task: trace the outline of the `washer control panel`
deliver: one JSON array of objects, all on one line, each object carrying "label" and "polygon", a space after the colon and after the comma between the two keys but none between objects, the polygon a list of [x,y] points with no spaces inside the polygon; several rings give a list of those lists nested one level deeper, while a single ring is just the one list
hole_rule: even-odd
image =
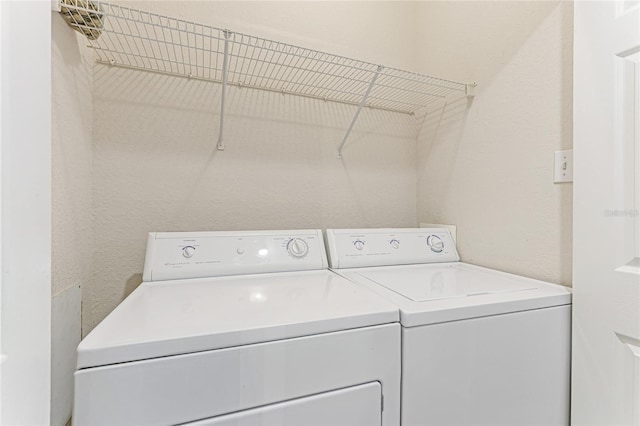
[{"label": "washer control panel", "polygon": [[295,230],[291,231],[199,232],[167,232],[149,233],[143,278],[144,281],[156,281],[244,274],[312,270],[326,269],[328,264],[321,230]]},{"label": "washer control panel", "polygon": [[397,265],[427,263],[451,262],[460,261],[455,245],[448,229],[442,228],[400,228],[396,229],[327,229],[327,242],[329,253],[329,261],[331,268],[344,268]]}]

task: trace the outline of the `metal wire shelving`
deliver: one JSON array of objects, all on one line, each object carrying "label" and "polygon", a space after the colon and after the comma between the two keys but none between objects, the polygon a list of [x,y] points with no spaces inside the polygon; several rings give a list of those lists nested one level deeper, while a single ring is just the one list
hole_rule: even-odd
[{"label": "metal wire shelving", "polygon": [[361,110],[366,107],[408,114],[416,114],[426,110],[434,103],[460,96],[472,96],[475,84],[466,84],[384,66],[192,22],[96,0],[60,0],[60,11],[71,26],[86,35],[97,56],[97,62],[116,66],[222,83],[221,107],[218,149],[224,150],[224,120],[226,87],[230,85],[271,91],[354,105],[358,107],[349,127],[338,149],[338,159]]}]

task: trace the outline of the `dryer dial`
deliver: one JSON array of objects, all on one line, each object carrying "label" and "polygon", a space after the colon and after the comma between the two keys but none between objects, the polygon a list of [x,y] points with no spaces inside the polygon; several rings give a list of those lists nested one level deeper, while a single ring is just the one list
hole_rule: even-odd
[{"label": "dryer dial", "polygon": [[361,240],[357,240],[353,242],[355,248],[360,251],[361,249],[362,251],[365,245],[365,242]]},{"label": "dryer dial", "polygon": [[183,257],[187,258],[191,258],[195,253],[196,248],[193,246],[190,245],[182,247],[182,253]]},{"label": "dryer dial", "polygon": [[308,244],[303,239],[297,238],[292,238],[287,244],[287,250],[290,255],[295,258],[303,258],[308,254],[309,250]]}]

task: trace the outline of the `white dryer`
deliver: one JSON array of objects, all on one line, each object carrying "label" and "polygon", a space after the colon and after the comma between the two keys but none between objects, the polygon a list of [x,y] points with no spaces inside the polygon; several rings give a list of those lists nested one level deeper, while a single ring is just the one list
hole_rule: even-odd
[{"label": "white dryer", "polygon": [[322,234],[319,230],[283,231],[176,233],[153,233],[149,236],[142,284],[79,344],[75,382],[74,425],[167,425],[171,424],[228,425],[398,425],[400,414],[400,332],[398,308],[384,299],[328,270]]},{"label": "white dryer", "polygon": [[406,426],[421,425],[565,425],[569,424],[571,292],[565,287],[517,276],[460,262],[454,243],[447,229],[352,229],[348,230],[326,230],[331,269],[384,297],[400,308],[402,331],[402,380],[401,423]]}]

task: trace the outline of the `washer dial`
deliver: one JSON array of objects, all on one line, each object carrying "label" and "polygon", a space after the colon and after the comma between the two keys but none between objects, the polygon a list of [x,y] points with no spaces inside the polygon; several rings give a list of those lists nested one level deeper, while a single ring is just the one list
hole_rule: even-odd
[{"label": "washer dial", "polygon": [[365,242],[361,240],[357,240],[353,242],[355,248],[360,251],[361,249],[362,251],[365,245]]},{"label": "washer dial", "polygon": [[390,242],[390,244],[393,249],[398,249],[400,245],[400,244],[399,240],[395,239],[392,239]]},{"label": "washer dial", "polygon": [[427,238],[427,244],[429,248],[430,248],[432,252],[439,253],[443,251],[444,249],[444,243],[441,238],[436,235],[429,235]]},{"label": "washer dial", "polygon": [[308,244],[303,239],[297,238],[291,238],[287,244],[287,250],[290,255],[295,258],[303,258],[308,254],[309,250]]},{"label": "washer dial", "polygon": [[181,248],[183,257],[187,258],[191,258],[195,253],[196,248],[194,246],[188,245]]}]

